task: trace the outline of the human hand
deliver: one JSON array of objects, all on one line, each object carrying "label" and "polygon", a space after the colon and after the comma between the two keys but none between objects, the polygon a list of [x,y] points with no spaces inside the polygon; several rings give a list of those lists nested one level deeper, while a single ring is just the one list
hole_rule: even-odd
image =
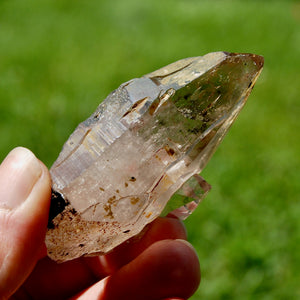
[{"label": "human hand", "polygon": [[46,248],[44,242],[48,218],[51,186],[49,173],[47,169],[29,150],[22,148],[15,148],[6,158],[0,166],[0,299],[60,299],[70,298],[75,299],[121,300],[150,299],[157,300],[170,298],[187,299],[194,293],[200,283],[200,269],[197,256],[191,245],[186,242],[186,232],[181,222],[174,218],[159,218],[145,228],[141,234],[124,243],[105,256],[93,257],[86,257],[63,263],[58,264],[46,257]]}]

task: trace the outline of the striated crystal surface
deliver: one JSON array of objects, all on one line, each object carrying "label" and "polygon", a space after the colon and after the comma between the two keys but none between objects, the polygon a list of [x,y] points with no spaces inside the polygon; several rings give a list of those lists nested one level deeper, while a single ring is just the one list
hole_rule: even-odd
[{"label": "striated crystal surface", "polygon": [[99,106],[93,115],[78,126],[66,142],[58,158],[53,165],[50,171],[52,177],[53,189],[46,243],[49,257],[60,262],[82,256],[106,253],[121,243],[140,232],[144,226],[162,214],[172,213],[181,218],[186,218],[195,208],[211,187],[198,175],[205,166],[245,103],[263,67],[263,58],[257,55],[216,52],[204,56],[183,59],[137,79],[130,80],[111,93]]}]

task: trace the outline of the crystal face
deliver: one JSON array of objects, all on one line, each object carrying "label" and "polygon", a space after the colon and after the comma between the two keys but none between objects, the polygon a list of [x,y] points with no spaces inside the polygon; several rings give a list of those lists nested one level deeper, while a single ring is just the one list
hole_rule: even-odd
[{"label": "crystal face", "polygon": [[92,116],[79,125],[67,141],[50,171],[52,177],[53,189],[46,242],[49,257],[60,262],[86,255],[93,255],[106,253],[126,240],[140,232],[146,225],[162,214],[172,213],[181,218],[186,218],[195,208],[211,187],[199,175],[244,105],[263,67],[263,58],[257,55],[216,52],[204,56],[183,59],[137,79],[130,80],[111,93],[98,107]]}]

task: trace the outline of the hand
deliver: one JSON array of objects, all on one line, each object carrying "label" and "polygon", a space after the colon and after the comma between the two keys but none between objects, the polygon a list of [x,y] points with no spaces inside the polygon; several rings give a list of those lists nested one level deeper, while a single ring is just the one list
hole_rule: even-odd
[{"label": "hand", "polygon": [[191,245],[186,242],[186,232],[181,222],[174,218],[159,218],[145,228],[141,234],[124,243],[105,256],[81,258],[61,264],[57,264],[46,256],[46,248],[44,242],[47,225],[51,186],[49,173],[46,167],[28,150],[24,148],[15,148],[6,158],[0,166],[0,299],[64,299],[72,297],[72,299],[96,299],[100,300],[137,299],[186,299],[194,293],[200,283],[200,269],[197,256]]}]

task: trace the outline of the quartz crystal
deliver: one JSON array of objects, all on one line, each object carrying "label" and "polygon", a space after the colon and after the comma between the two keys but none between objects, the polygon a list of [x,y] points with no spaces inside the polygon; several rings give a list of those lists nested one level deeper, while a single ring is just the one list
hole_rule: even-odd
[{"label": "quartz crystal", "polygon": [[104,254],[141,231],[150,222],[162,214],[172,213],[180,218],[186,218],[195,208],[211,187],[199,175],[244,105],[263,67],[263,58],[259,55],[216,52],[204,56],[183,59],[144,76],[124,83],[103,101],[92,116],[78,126],[66,142],[58,158],[53,165],[50,171],[52,178],[52,196],[46,243],[49,257],[60,262],[86,255]]}]

